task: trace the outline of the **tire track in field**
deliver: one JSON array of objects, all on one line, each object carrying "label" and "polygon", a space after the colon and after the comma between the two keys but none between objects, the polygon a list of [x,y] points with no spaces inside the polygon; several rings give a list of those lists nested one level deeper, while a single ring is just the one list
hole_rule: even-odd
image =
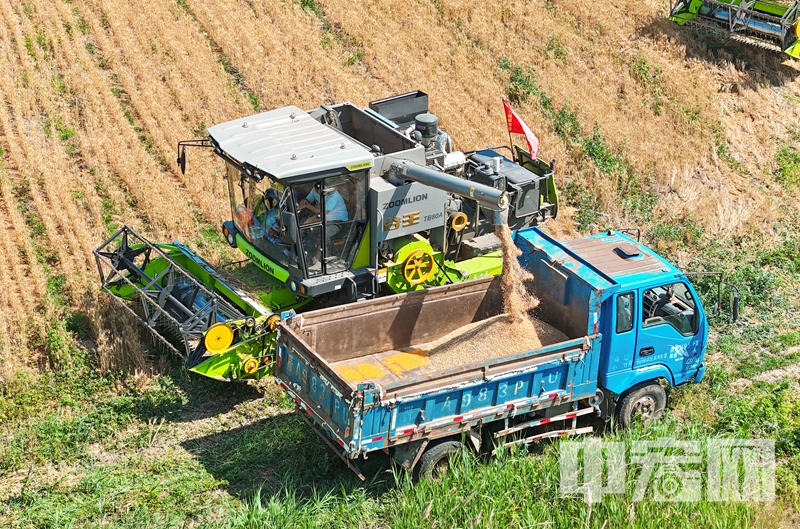
[{"label": "tire track in field", "polygon": [[[92,181],[93,189],[87,189],[93,204],[102,204],[104,219],[111,222],[124,218],[128,222],[135,221],[137,214],[146,230],[158,235],[177,232],[182,223],[174,209],[184,200],[170,183],[152,176],[159,173],[158,165],[142,146],[112,90],[114,86],[113,73],[97,64],[94,55],[89,52],[79,28],[91,29],[96,21],[84,18],[78,13],[79,21],[68,4],[56,3],[57,15],[52,16],[49,23],[51,30],[56,31],[59,26],[71,25],[74,38],[70,40],[64,39],[71,47],[61,46],[55,50],[55,59],[64,72],[64,82],[70,93],[81,94],[80,133],[75,136],[89,173],[83,172],[81,176]],[[105,225],[96,238],[97,245],[105,236]]]},{"label": "tire track in field", "polygon": [[178,140],[205,135],[204,125],[210,125],[245,115],[251,111],[245,99],[232,85],[202,32],[192,30],[195,25],[192,18],[172,0],[153,1],[146,12],[132,9],[121,9],[111,0],[94,0],[113,31],[114,40],[138,81],[134,87],[127,82],[124,87],[131,99],[131,105],[163,157],[170,161],[169,173],[188,191],[202,218],[217,226],[230,216],[228,201],[224,198],[226,193],[221,176],[222,164],[209,151],[191,150],[190,157],[194,160],[202,155],[215,162],[205,165],[190,162],[188,174],[182,176],[174,162]]},{"label": "tire track in field", "polygon": [[4,151],[5,169],[0,189],[5,209],[5,225],[13,229],[3,231],[6,236],[11,231],[10,238],[4,238],[3,244],[6,256],[23,256],[23,260],[12,260],[13,275],[10,281],[4,283],[21,303],[25,313],[13,318],[18,321],[22,318],[34,316],[45,307],[41,304],[46,293],[46,274],[39,261],[39,254],[33,244],[33,235],[29,222],[37,212],[34,204],[20,198],[26,189],[27,179],[23,173],[25,156],[21,146],[31,141],[30,134],[34,134],[38,124],[37,118],[31,119],[31,112],[36,108],[30,102],[27,87],[21,88],[13,75],[22,69],[19,50],[20,44],[25,42],[19,27],[12,24],[15,18],[7,3],[1,3],[3,21],[0,25],[0,41],[6,43],[0,56],[0,89],[4,99],[0,107],[0,126],[4,133],[5,142],[2,146]]},{"label": "tire track in field", "polygon": [[[96,283],[93,274],[91,281],[87,269],[93,269],[94,259],[92,252],[105,237],[109,227],[105,225],[103,211],[107,199],[101,196],[101,192],[77,142],[85,140],[91,135],[87,129],[85,105],[93,98],[93,93],[81,91],[84,87],[75,85],[75,80],[84,76],[86,64],[76,52],[85,50],[83,43],[75,39],[71,12],[58,8],[69,5],[61,3],[44,3],[37,9],[37,22],[48,36],[58,43],[49,59],[54,68],[60,73],[64,88],[52,97],[55,109],[75,131],[76,144],[64,143],[54,146],[54,158],[59,157],[61,162],[59,169],[65,178],[63,182],[55,182],[50,179],[44,180],[43,190],[59,205],[57,217],[63,233],[74,241],[72,251],[62,258],[65,270],[76,271],[68,276],[73,292],[80,293]],[[95,222],[92,226],[85,222],[85,210],[90,211]],[[121,206],[125,203],[117,196],[117,201]]]}]

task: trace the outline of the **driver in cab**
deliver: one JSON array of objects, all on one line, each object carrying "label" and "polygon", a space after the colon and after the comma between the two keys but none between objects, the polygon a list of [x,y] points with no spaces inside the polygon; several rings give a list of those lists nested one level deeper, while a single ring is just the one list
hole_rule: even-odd
[{"label": "driver in cab", "polygon": [[[344,222],[348,220],[348,213],[345,202],[341,194],[334,189],[329,189],[325,191],[325,209],[326,223],[337,222]],[[321,211],[319,190],[321,185],[318,182],[309,192],[306,197],[300,200],[298,204],[300,210],[307,210],[314,215],[310,218],[318,217]],[[328,237],[334,236],[339,232],[340,228],[337,224],[328,225],[327,232]]]}]

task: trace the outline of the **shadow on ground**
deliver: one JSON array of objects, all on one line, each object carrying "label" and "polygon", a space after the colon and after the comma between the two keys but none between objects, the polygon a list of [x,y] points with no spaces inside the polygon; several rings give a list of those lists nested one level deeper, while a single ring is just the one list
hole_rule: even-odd
[{"label": "shadow on ground", "polygon": [[367,478],[366,484],[354,475],[331,449],[294,412],[262,419],[244,426],[233,428],[217,433],[185,441],[180,445],[198,459],[208,472],[219,480],[226,481],[229,494],[245,499],[251,497],[255,491],[260,489],[263,498],[292,489],[298,498],[309,498],[315,493],[338,492],[368,485],[371,493],[377,495],[395,484],[391,472],[387,472],[388,460],[382,453],[370,458],[361,468]]},{"label": "shadow on ground", "polygon": [[657,41],[665,37],[671,41],[685,47],[685,58],[703,61],[716,66],[724,66],[728,63],[733,64],[738,71],[745,74],[744,82],[733,88],[753,90],[762,85],[782,86],[792,82],[800,75],[800,63],[780,52],[765,49],[732,40],[725,35],[690,26],[680,26],[664,17],[656,17],[639,27],[636,33],[637,37]]}]

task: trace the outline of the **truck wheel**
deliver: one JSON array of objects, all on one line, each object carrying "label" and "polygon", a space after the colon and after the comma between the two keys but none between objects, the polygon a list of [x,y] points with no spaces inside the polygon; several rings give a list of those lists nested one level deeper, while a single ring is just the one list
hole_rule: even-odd
[{"label": "truck wheel", "polygon": [[454,455],[460,453],[463,449],[462,443],[457,441],[448,441],[437,445],[425,451],[421,457],[419,463],[418,477],[421,479],[440,479],[449,471],[450,465],[450,458]]},{"label": "truck wheel", "polygon": [[666,405],[666,391],[657,383],[651,383],[631,391],[623,396],[618,405],[617,410],[617,416],[618,424],[623,428],[627,428],[639,417],[641,421],[650,422],[661,416]]}]

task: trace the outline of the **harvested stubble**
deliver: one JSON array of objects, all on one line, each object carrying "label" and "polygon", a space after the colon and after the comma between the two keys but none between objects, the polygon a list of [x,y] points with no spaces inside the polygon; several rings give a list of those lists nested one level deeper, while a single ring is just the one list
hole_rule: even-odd
[{"label": "harvested stubble", "polygon": [[536,349],[564,341],[568,339],[564,333],[532,316],[513,319],[506,313],[491,318],[470,324],[451,333],[430,344],[427,354],[430,364],[430,371],[436,371],[456,366],[494,359]]}]

